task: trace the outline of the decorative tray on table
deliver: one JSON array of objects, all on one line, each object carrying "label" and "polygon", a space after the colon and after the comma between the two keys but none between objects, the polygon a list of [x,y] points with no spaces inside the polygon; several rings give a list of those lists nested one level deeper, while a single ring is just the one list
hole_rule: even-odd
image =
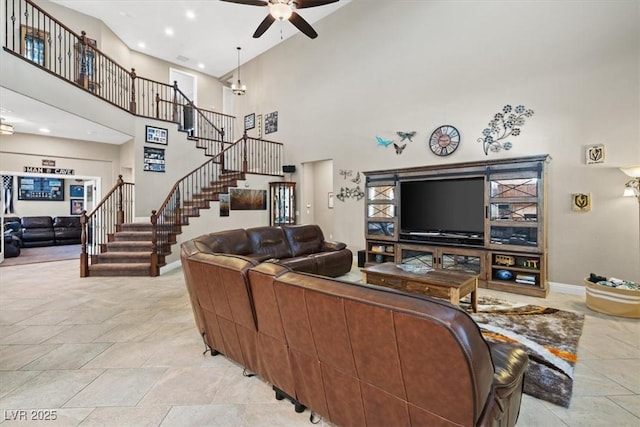
[{"label": "decorative tray on table", "polygon": [[431,268],[425,265],[403,264],[397,264],[396,266],[402,270],[406,272],[408,272],[418,274],[424,274],[428,272],[433,270],[433,268]]}]

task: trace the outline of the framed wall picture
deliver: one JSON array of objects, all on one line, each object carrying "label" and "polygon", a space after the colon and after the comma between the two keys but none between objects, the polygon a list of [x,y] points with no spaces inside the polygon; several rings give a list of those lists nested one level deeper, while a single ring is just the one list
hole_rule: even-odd
[{"label": "framed wall picture", "polygon": [[69,186],[70,196],[72,198],[83,198],[84,196],[84,186],[82,185],[71,185]]},{"label": "framed wall picture", "polygon": [[229,193],[229,200],[230,210],[267,210],[267,190],[256,190],[240,188],[230,188]]},{"label": "framed wall picture", "polygon": [[70,202],[70,214],[73,215],[81,215],[84,210],[84,200],[82,199],[71,199]]},{"label": "framed wall picture", "polygon": [[168,129],[151,126],[147,125],[145,129],[145,141],[149,143],[153,143],[167,145],[168,143]]},{"label": "framed wall picture", "polygon": [[255,127],[255,113],[251,113],[251,114],[244,116],[244,129],[247,130],[254,129]]},{"label": "framed wall picture", "polygon": [[157,172],[165,173],[165,151],[164,149],[148,147],[144,147],[144,161],[143,167],[144,171]]},{"label": "framed wall picture", "polygon": [[572,193],[572,210],[578,212],[590,212],[592,205],[592,200],[591,193]]},{"label": "framed wall picture", "polygon": [[65,183],[64,179],[54,178],[32,177],[26,177],[18,176],[18,200],[51,201],[65,201],[64,193]]},{"label": "framed wall picture", "polygon": [[598,145],[587,147],[586,152],[586,164],[593,164],[604,163],[605,159],[605,146],[602,144]]},{"label": "framed wall picture", "polygon": [[265,134],[267,134],[277,132],[278,128],[278,113],[276,110],[275,112],[269,113],[265,115]]}]

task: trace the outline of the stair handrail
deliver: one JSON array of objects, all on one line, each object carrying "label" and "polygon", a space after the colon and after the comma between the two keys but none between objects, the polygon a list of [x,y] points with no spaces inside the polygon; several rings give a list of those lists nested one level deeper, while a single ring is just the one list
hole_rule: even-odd
[{"label": "stair handrail", "polygon": [[[115,184],[90,213],[84,209],[80,217],[81,233],[80,277],[89,277],[89,255],[95,257],[103,250],[102,245],[106,245],[109,231],[115,231],[124,223],[129,219],[133,219],[133,191],[136,184],[123,181],[122,175],[119,175]],[[110,221],[111,215],[104,214],[110,212],[115,214],[113,220],[115,221]],[[90,251],[87,247],[88,242],[92,246]],[[98,216],[103,220],[108,221],[97,221]],[[90,232],[88,230],[89,226],[93,226]],[[100,227],[100,231],[95,229]]]},{"label": "stair handrail", "polygon": [[[245,133],[242,138],[225,148],[201,165],[177,180],[158,209],[151,212],[151,221],[153,230],[152,237],[151,276],[159,276],[158,259],[158,247],[162,248],[169,243],[169,237],[171,233],[177,233],[183,224],[184,202],[195,195],[208,189],[214,192],[218,189],[222,189],[217,180],[222,173],[237,173],[242,174],[250,172],[257,174],[282,176],[274,170],[281,170],[282,156],[282,143],[253,138],[249,138]],[[278,167],[270,164],[265,170],[250,169],[251,163],[248,158],[247,152],[254,152],[252,145],[262,144],[264,151],[275,157]],[[174,218],[173,223],[166,220],[170,218]],[[265,156],[257,156],[266,159],[266,154]]]}]

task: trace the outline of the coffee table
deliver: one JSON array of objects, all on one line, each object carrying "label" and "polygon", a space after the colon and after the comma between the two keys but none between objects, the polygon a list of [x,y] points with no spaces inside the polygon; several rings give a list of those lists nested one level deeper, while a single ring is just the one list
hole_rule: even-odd
[{"label": "coffee table", "polygon": [[453,304],[459,306],[461,297],[471,294],[471,303],[473,312],[477,312],[477,296],[478,276],[454,272],[435,270],[424,273],[407,272],[399,268],[392,262],[388,262],[361,269],[365,283],[387,287],[409,292],[447,299]]}]

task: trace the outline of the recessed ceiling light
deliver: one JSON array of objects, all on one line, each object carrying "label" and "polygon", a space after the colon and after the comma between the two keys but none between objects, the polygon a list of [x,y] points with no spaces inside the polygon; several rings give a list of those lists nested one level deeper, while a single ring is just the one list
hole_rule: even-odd
[{"label": "recessed ceiling light", "polygon": [[140,42],[136,45],[141,49],[145,49],[146,48],[146,44],[144,42]]},{"label": "recessed ceiling light", "polygon": [[172,28],[168,27],[165,30],[165,34],[168,36],[173,36],[174,34],[174,30]]},{"label": "recessed ceiling light", "polygon": [[194,11],[191,10],[187,10],[185,13],[185,15],[187,18],[191,20],[195,19],[196,15]]},{"label": "recessed ceiling light", "polygon": [[50,129],[46,128],[40,128],[39,131],[43,133],[49,133],[51,132]]},{"label": "recessed ceiling light", "polygon": [[199,63],[198,66],[198,68],[203,69],[205,68],[205,65],[203,63]]}]

